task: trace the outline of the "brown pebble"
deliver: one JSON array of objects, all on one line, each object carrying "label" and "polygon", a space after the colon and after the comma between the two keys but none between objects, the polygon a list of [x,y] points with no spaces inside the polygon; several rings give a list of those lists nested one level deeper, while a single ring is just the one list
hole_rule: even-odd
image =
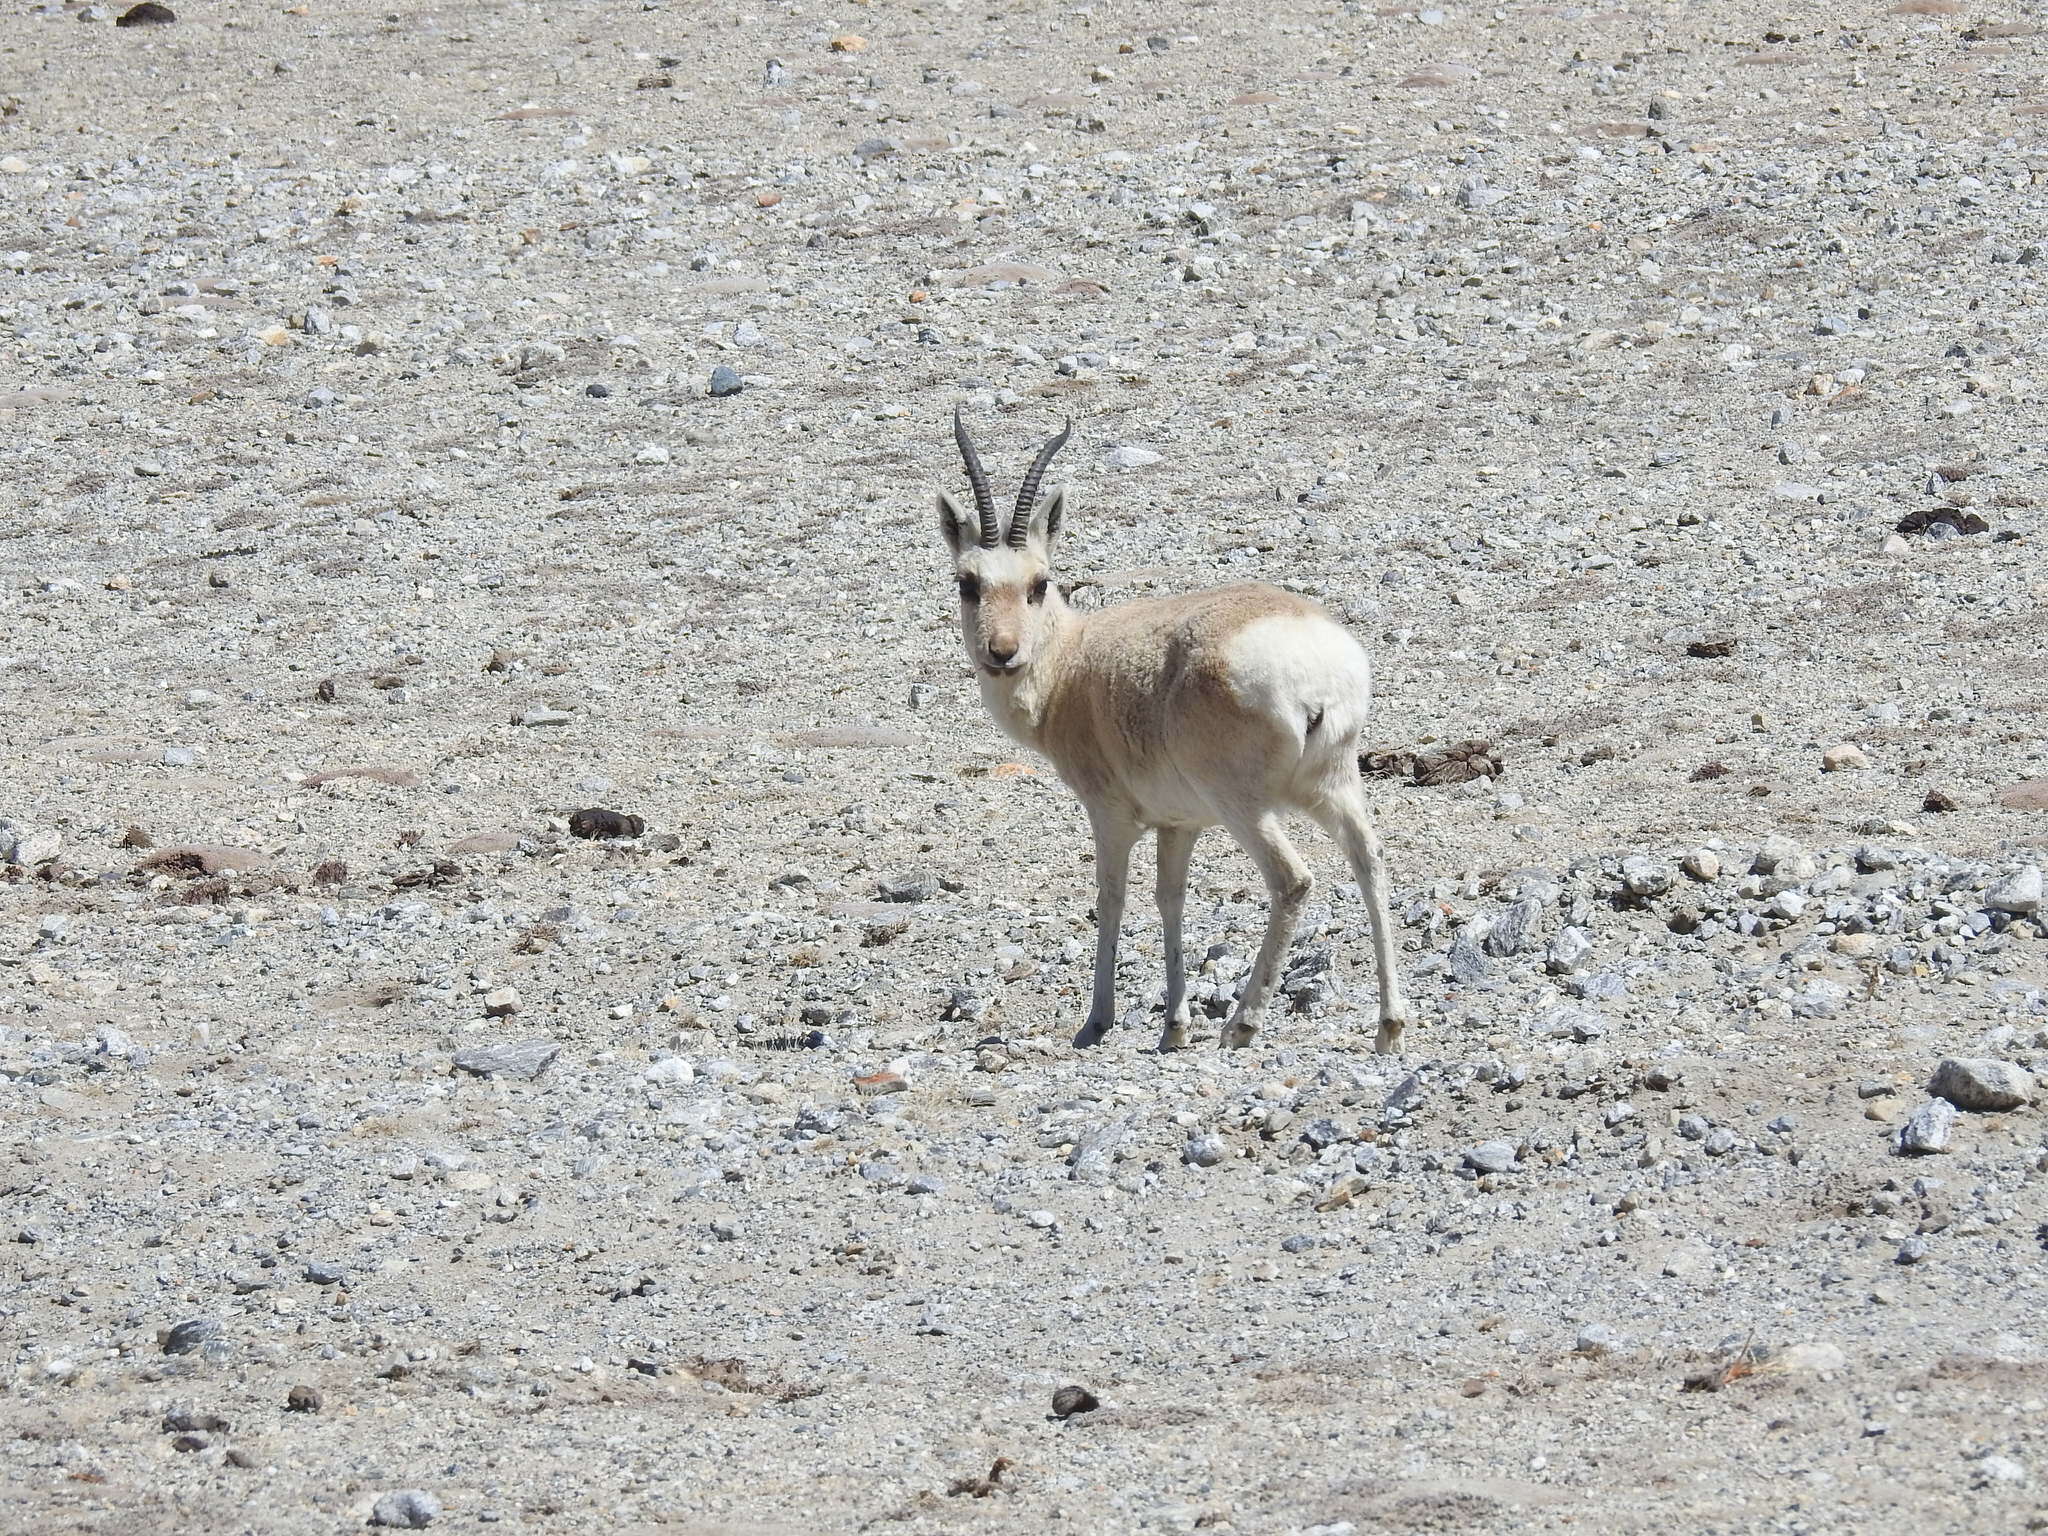
[{"label": "brown pebble", "polygon": [[154,0],[143,0],[143,2],[132,7],[117,18],[114,25],[124,28],[138,26],[170,24],[176,21],[176,14],[171,8]]},{"label": "brown pebble", "polygon": [[256,1468],[257,1462],[252,1454],[238,1447],[232,1447],[224,1452],[223,1460],[228,1465],[247,1470]]},{"label": "brown pebble", "polygon": [[1961,535],[1981,534],[1989,531],[1989,523],[1981,514],[1959,507],[1945,504],[1936,507],[1915,509],[1900,519],[1896,525],[1897,531],[1902,534],[1924,533],[1936,524],[1945,524]]},{"label": "brown pebble", "polygon": [[322,1394],[313,1386],[301,1384],[293,1386],[288,1392],[285,1404],[287,1411],[297,1413],[318,1413],[324,1404]]},{"label": "brown pebble", "polygon": [[153,837],[144,829],[138,825],[129,825],[124,834],[120,846],[131,849],[145,850],[154,848],[155,844]]},{"label": "brown pebble", "polygon": [[602,808],[591,807],[577,811],[569,818],[569,829],[573,837],[588,839],[631,838],[639,837],[645,830],[645,821],[639,817]]},{"label": "brown pebble", "polygon": [[1737,637],[1724,635],[1709,637],[1689,643],[1686,648],[1687,656],[1703,659],[1719,659],[1733,655],[1739,644]]},{"label": "brown pebble", "polygon": [[1057,1418],[1065,1419],[1075,1415],[1092,1411],[1100,1406],[1098,1398],[1083,1386],[1067,1385],[1057,1390],[1052,1397],[1052,1412]]},{"label": "brown pebble", "polygon": [[1926,813],[1945,813],[1954,812],[1959,809],[1959,803],[1948,793],[1938,788],[1929,790],[1923,799],[1922,808]]}]

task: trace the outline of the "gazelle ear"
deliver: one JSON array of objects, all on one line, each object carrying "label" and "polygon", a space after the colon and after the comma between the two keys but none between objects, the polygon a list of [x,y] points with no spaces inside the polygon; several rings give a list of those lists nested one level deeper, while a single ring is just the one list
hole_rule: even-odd
[{"label": "gazelle ear", "polygon": [[1061,484],[1043,493],[1032,510],[1027,528],[1027,541],[1035,542],[1049,554],[1060,533],[1068,502],[1069,488]]},{"label": "gazelle ear", "polygon": [[965,546],[978,540],[978,520],[972,517],[950,493],[942,490],[937,493],[936,504],[942,536],[953,554],[957,557]]}]

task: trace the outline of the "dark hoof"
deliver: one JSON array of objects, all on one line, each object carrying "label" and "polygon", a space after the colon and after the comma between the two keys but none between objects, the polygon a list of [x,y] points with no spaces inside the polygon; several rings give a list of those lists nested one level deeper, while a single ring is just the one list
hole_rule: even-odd
[{"label": "dark hoof", "polygon": [[1090,1020],[1078,1031],[1073,1040],[1073,1045],[1077,1048],[1089,1048],[1101,1044],[1106,1037],[1110,1028],[1109,1024]]}]

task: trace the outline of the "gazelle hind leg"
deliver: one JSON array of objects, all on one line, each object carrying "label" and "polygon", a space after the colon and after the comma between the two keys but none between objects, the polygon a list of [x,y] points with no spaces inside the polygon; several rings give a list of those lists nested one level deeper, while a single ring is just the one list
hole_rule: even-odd
[{"label": "gazelle hind leg", "polygon": [[1222,1031],[1222,1044],[1233,1049],[1249,1045],[1262,1025],[1270,996],[1313,884],[1310,873],[1287,838],[1278,815],[1269,809],[1247,818],[1226,819],[1225,826],[1257,864],[1268,888],[1271,906],[1264,940],[1235,1012]]},{"label": "gazelle hind leg", "polygon": [[1115,969],[1127,889],[1129,857],[1140,831],[1136,825],[1107,815],[1091,817],[1096,856],[1096,915],[1098,930],[1090,1010],[1086,1021],[1072,1042],[1078,1047],[1089,1047],[1100,1043],[1115,1023]]},{"label": "gazelle hind leg", "polygon": [[1183,946],[1183,920],[1188,871],[1199,829],[1161,827],[1157,834],[1157,901],[1164,932],[1164,956],[1166,983],[1165,1020],[1158,1048],[1163,1052],[1187,1047],[1190,1016],[1186,998],[1186,976]]},{"label": "gazelle hind leg", "polygon": [[1368,910],[1380,1001],[1376,1050],[1383,1055],[1397,1050],[1409,1016],[1401,990],[1395,945],[1387,904],[1387,882],[1383,849],[1367,809],[1362,789],[1348,785],[1316,812],[1318,820],[1339,844],[1358,882]]}]

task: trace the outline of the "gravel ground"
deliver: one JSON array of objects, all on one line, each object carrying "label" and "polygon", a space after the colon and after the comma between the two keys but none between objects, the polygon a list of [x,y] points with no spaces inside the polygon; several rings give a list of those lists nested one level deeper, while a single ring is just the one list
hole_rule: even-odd
[{"label": "gravel ground", "polygon": [[[449,1528],[548,1531],[2007,1531],[2048,1527],[2048,1151],[2036,1074],[2048,1068],[2048,579],[2042,576],[2048,45],[2039,4],[1513,6],[1439,11],[1315,3],[683,5],[176,4],[170,23],[51,3],[0,18],[0,478],[0,1435],[0,1522],[21,1533]],[[1158,924],[1134,899],[1122,975],[1133,1026],[1077,1054],[1092,942],[1087,831],[1073,798],[984,718],[957,636],[931,491],[961,484],[947,419],[960,402],[1000,483],[1069,415],[1067,579],[1078,605],[1256,577],[1315,595],[1368,643],[1380,672],[1374,780],[1415,1016],[1402,1057],[1376,1057],[1363,910],[1327,842],[1304,840],[1321,883],[1260,1046],[1214,1047],[1266,911],[1249,861],[1212,833],[1189,892],[1197,1048],[1157,1055]]]}]

